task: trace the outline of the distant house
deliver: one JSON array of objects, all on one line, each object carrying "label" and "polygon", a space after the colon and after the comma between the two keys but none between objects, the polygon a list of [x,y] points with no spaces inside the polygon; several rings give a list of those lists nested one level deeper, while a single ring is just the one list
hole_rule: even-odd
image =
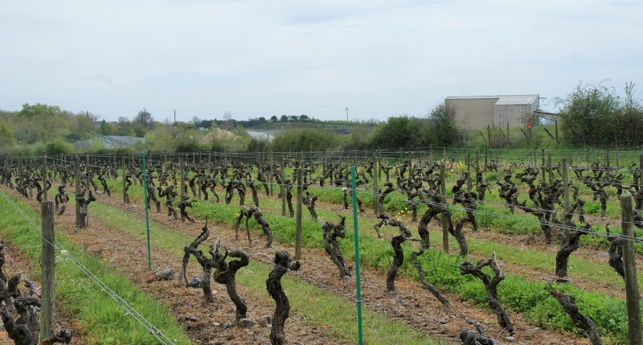
[{"label": "distant house", "polygon": [[539,94],[533,94],[531,95],[507,95],[485,96],[450,96],[445,99],[445,106],[454,109],[456,124],[460,127],[466,129],[484,129],[488,126],[505,127],[516,127],[525,126],[528,120],[533,117],[534,112],[539,108]]}]

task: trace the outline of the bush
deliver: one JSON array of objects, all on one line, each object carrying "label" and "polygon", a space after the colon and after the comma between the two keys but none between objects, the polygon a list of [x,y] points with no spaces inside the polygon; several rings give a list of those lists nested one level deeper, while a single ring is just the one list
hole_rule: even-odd
[{"label": "bush", "polygon": [[50,156],[62,154],[67,154],[71,152],[72,150],[72,145],[68,143],[61,139],[55,139],[54,141],[46,144],[45,147],[45,154],[49,155]]}]

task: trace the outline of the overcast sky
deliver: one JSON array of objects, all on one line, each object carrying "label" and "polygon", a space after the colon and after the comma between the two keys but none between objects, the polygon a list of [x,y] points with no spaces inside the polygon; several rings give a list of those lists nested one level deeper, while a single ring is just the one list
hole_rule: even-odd
[{"label": "overcast sky", "polygon": [[514,94],[539,94],[544,98],[541,108],[553,111],[553,97],[565,98],[581,82],[612,87],[621,95],[626,82],[636,82],[638,91],[643,88],[643,1],[594,0],[482,1],[404,1],[378,0],[274,1],[256,0],[96,1],[78,0],[34,1],[0,1],[0,110],[20,110],[23,103],[43,103],[62,107],[73,112],[88,111],[110,121],[123,116],[131,119],[144,107],[158,120],[171,119],[176,108],[178,120],[222,118],[228,110],[234,119],[304,114],[323,120],[346,120],[346,106],[350,120],[381,120],[400,115],[423,116],[448,96]]}]

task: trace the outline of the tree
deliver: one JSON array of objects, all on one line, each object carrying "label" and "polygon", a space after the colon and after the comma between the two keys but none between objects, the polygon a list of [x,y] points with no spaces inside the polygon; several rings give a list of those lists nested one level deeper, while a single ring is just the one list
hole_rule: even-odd
[{"label": "tree", "polygon": [[79,134],[82,139],[87,139],[94,136],[92,132],[96,131],[96,124],[95,124],[98,120],[98,116],[88,112],[82,112],[75,116],[76,124],[76,128],[75,132]]},{"label": "tree", "polygon": [[371,147],[380,148],[396,149],[401,148],[408,148],[422,146],[422,138],[428,135],[428,131],[425,130],[428,124],[428,119],[419,119],[407,116],[393,117],[388,119],[387,123],[382,124],[377,127],[371,139]]},{"label": "tree", "polygon": [[232,115],[230,111],[226,111],[223,116],[224,122],[221,127],[223,129],[228,130],[232,130],[235,126],[233,118],[232,120]]},{"label": "tree", "polygon": [[0,147],[4,147],[11,146],[15,143],[13,129],[6,123],[0,123]]},{"label": "tree", "polygon": [[308,121],[309,119],[309,117],[307,115],[303,114],[299,116],[299,120],[302,121]]},{"label": "tree", "polygon": [[143,110],[139,111],[137,115],[134,119],[133,122],[138,125],[139,125],[144,128],[148,129],[152,127],[153,127],[154,120],[151,113],[146,110],[146,108],[143,108]]},{"label": "tree", "polygon": [[282,122],[286,122],[288,121],[288,117],[287,115],[283,115],[280,117],[280,121]]},{"label": "tree", "polygon": [[104,120],[103,119],[100,123],[99,129],[99,133],[103,135],[112,135],[116,130],[114,125]]},{"label": "tree", "polygon": [[294,115],[290,115],[292,116],[289,116],[289,120],[293,122],[296,122],[298,120],[298,116]]},{"label": "tree", "polygon": [[274,115],[270,118],[270,122],[276,122],[278,121],[278,117],[275,115]]},{"label": "tree", "polygon": [[457,127],[455,121],[455,109],[444,104],[440,104],[430,112],[430,118],[433,122],[431,129],[431,144],[444,147],[448,146],[452,146],[458,143],[460,136],[460,131]]},{"label": "tree", "polygon": [[27,143],[33,143],[38,141],[44,144],[50,142],[55,138],[66,135],[61,132],[68,130],[70,126],[69,123],[73,116],[68,112],[63,110],[57,106],[52,106],[38,103],[34,105],[24,104],[22,109],[18,115],[23,121],[23,125],[24,135]]},{"label": "tree", "polygon": [[559,100],[563,107],[559,114],[561,118],[561,127],[565,141],[575,145],[607,145],[613,140],[615,127],[615,117],[620,107],[620,100],[613,90],[602,86],[585,85],[579,84],[573,92],[569,94],[565,100]]}]

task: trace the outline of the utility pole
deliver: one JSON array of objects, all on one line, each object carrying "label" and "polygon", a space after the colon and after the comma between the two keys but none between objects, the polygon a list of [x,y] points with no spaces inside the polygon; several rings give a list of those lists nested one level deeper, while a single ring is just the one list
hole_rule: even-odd
[{"label": "utility pole", "polygon": [[349,113],[348,115],[349,111],[349,108],[347,107],[344,109],[346,110],[347,122],[349,121]]},{"label": "utility pole", "polygon": [[175,108],[174,110],[174,123],[176,123],[176,114],[177,110]]}]

